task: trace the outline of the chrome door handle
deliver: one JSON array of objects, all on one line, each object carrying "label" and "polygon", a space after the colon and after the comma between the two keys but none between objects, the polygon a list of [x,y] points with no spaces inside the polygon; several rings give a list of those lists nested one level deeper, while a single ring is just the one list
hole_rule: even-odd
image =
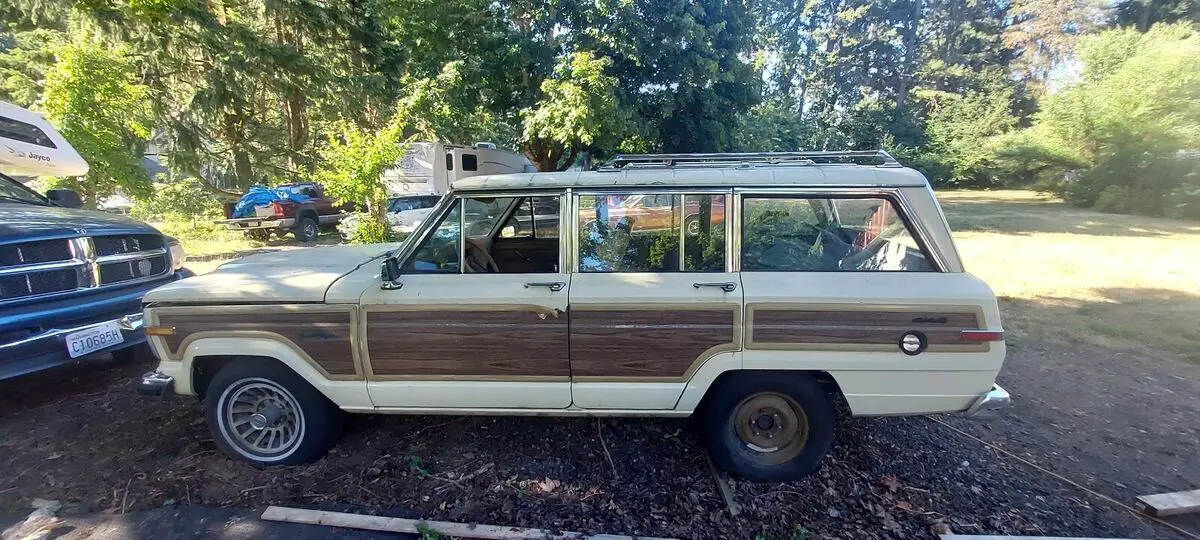
[{"label": "chrome door handle", "polygon": [[543,287],[547,288],[551,291],[556,292],[562,290],[566,286],[566,282],[526,282],[524,285],[525,288],[536,287]]},{"label": "chrome door handle", "polygon": [[736,290],[737,284],[733,282],[703,282],[699,283],[693,283],[693,287],[697,289],[704,287],[716,287],[721,289],[725,292],[732,292]]}]

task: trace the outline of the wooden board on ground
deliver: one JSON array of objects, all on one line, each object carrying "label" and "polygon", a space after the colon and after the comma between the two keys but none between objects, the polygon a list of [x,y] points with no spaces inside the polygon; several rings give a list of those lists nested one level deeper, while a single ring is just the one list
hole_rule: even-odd
[{"label": "wooden board on ground", "polygon": [[1195,512],[1200,512],[1200,490],[1184,491],[1138,496],[1136,505],[1138,509],[1150,515],[1159,517],[1183,514]]},{"label": "wooden board on ground", "polygon": [[[419,520],[283,507],[269,506],[260,517],[265,520],[401,533],[416,534],[429,531],[452,537],[503,540],[534,539],[561,539],[626,540],[633,537],[618,535],[586,535],[576,532],[448,522]],[[641,539],[654,540],[647,537],[637,537]]]},{"label": "wooden board on ground", "polygon": [[940,540],[1134,540],[1132,539],[1119,539],[1113,538],[1109,539],[1095,538],[1062,537],[1028,536],[1015,536],[993,535],[964,535],[950,534],[940,536]]}]

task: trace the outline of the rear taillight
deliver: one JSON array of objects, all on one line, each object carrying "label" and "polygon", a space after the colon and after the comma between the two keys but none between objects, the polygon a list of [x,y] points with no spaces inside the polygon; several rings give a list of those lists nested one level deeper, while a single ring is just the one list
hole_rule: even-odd
[{"label": "rear taillight", "polygon": [[288,217],[289,212],[288,211],[290,206],[286,206],[278,201],[273,201],[270,205],[273,214],[277,217]]},{"label": "rear taillight", "polygon": [[1004,331],[981,330],[962,330],[960,335],[963,341],[978,342],[1003,341]]}]

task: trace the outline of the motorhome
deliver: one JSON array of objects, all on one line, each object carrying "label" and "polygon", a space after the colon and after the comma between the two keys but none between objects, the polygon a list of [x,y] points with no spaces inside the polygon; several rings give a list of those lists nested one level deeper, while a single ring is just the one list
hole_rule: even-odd
[{"label": "motorhome", "polygon": [[89,165],[47,120],[38,114],[9,103],[0,101],[0,173],[12,176],[78,176],[88,173]]},{"label": "motorhome", "polygon": [[435,195],[439,196],[448,192],[451,184],[460,179],[482,175],[535,172],[536,168],[529,160],[520,154],[500,149],[493,143],[480,142],[470,146],[433,142],[416,142],[408,144],[398,166],[385,172],[383,178],[392,197]]}]

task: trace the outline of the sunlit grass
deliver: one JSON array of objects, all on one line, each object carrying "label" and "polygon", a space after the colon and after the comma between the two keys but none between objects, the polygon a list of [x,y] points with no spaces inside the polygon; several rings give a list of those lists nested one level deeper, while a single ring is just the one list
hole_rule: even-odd
[{"label": "sunlit grass", "polygon": [[1127,349],[1151,348],[1200,361],[1200,223],[1101,213],[1078,209],[1025,191],[967,192],[939,192],[967,270],[987,281],[1001,298],[1006,327],[1016,340],[1031,338],[1069,343],[1080,342]]}]

